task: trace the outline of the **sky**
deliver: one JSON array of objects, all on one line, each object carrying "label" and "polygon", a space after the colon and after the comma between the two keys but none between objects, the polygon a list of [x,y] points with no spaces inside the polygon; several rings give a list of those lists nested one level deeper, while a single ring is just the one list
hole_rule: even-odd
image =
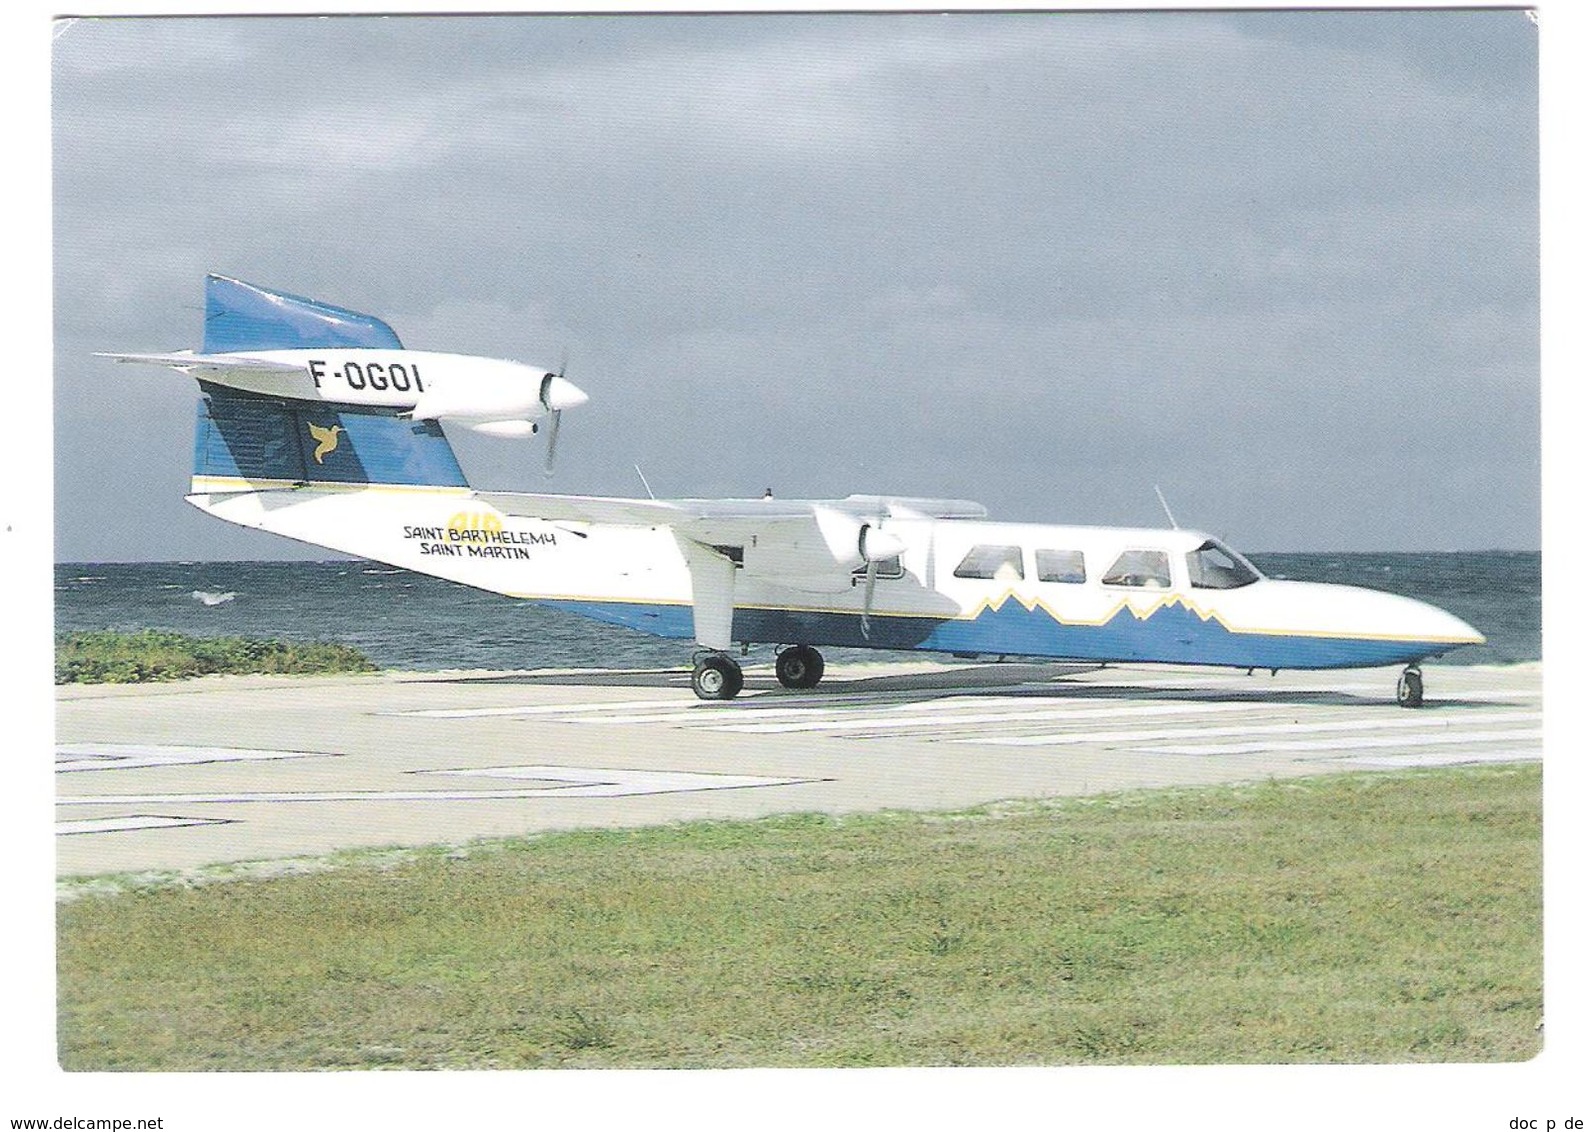
[{"label": "sky", "polygon": [[470,481],[481,488],[639,495],[638,466],[659,496],[835,497],[858,491],[977,499],[999,520],[1163,526],[1157,484],[1179,520],[1256,551],[1534,549],[1540,545],[1537,25],[1519,11],[1113,13],[86,19],[53,29],[56,560],[327,557],[327,552],[224,524],[185,505],[197,389],[190,378],[91,356],[200,346],[203,276],[210,270],[379,315],[409,347],[507,357],[566,370],[593,400],[564,418],[555,476],[542,475],[540,440],[505,441],[450,429]]}]

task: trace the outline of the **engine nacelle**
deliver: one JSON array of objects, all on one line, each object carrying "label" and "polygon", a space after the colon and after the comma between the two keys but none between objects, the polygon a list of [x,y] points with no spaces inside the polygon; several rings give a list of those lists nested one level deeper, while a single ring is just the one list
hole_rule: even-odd
[{"label": "engine nacelle", "polygon": [[904,552],[907,545],[901,538],[880,528],[877,520],[860,521],[856,514],[851,514],[829,507],[815,507],[814,516],[827,550],[837,565],[850,570],[875,562],[885,561]]},{"label": "engine nacelle", "polygon": [[906,550],[906,543],[898,536],[866,523],[860,527],[858,538],[858,552],[864,563],[875,563],[885,561],[901,555]]},{"label": "engine nacelle", "polygon": [[466,425],[473,431],[499,438],[526,438],[536,433],[537,425],[533,422],[525,420],[503,420],[499,421],[471,422]]}]

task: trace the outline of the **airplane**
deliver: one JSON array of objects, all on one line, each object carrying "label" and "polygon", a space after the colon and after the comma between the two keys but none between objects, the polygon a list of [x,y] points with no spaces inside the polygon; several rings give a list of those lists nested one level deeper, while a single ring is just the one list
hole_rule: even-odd
[{"label": "airplane", "polygon": [[[775,644],[775,676],[788,689],[811,689],[823,678],[823,646],[1113,663],[1221,666],[1247,670],[1338,669],[1403,665],[1394,697],[1405,708],[1423,703],[1422,661],[1485,639],[1476,629],[1444,610],[1407,597],[1350,586],[1269,578],[1218,538],[1196,530],[1047,525],[990,521],[983,505],[963,500],[863,494],[833,500],[620,498],[473,490],[438,420],[458,420],[470,427],[522,421],[587,400],[558,374],[535,368],[473,369],[478,359],[409,353],[379,319],[213,275],[207,282],[206,348],[199,354],[107,355],[169,366],[196,376],[200,389],[189,504],[226,521],[663,637],[696,642],[691,687],[701,700],[732,700],[744,686],[735,647]],[[371,389],[373,363],[387,372],[388,389]],[[394,389],[396,366],[411,378],[414,389]],[[426,399],[434,386],[449,413]]]}]

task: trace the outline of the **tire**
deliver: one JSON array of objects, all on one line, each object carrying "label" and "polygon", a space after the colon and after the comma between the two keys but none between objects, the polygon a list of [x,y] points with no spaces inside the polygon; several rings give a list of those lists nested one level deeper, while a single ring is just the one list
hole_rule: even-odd
[{"label": "tire", "polygon": [[809,646],[795,646],[779,653],[776,659],[775,670],[778,681],[786,688],[797,690],[812,688],[818,684],[823,676],[824,662],[821,653]]},{"label": "tire", "polygon": [[1397,702],[1402,708],[1420,708],[1423,702],[1423,685],[1421,673],[1415,669],[1408,669],[1403,672],[1397,685]]},{"label": "tire", "polygon": [[706,700],[726,700],[734,698],[743,687],[743,675],[740,666],[731,658],[721,655],[714,655],[703,658],[694,667],[691,678],[692,689],[698,698]]}]

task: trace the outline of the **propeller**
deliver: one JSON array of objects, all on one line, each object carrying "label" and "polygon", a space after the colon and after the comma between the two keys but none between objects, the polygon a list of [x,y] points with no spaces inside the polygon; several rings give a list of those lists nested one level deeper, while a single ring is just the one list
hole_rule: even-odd
[{"label": "propeller", "polygon": [[901,555],[907,546],[899,537],[882,530],[889,510],[883,501],[875,524],[865,523],[860,526],[858,538],[858,554],[866,562],[864,603],[860,624],[862,635],[866,641],[870,638],[870,615],[880,562]]},{"label": "propeller", "polygon": [[572,383],[566,380],[564,375],[568,358],[567,352],[561,359],[561,364],[557,374],[547,373],[543,375],[539,395],[540,404],[550,415],[548,442],[545,463],[545,474],[552,474],[562,413],[564,409],[577,407],[587,402],[588,396]]}]

